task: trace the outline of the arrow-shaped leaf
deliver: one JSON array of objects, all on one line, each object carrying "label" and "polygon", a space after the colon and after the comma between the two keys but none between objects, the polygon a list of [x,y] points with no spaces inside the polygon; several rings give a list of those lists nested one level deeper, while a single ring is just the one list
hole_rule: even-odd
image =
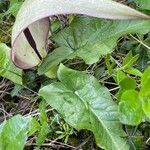
[{"label": "arrow-shaped leaf", "polygon": [[126,140],[123,139],[124,133],[119,122],[118,117],[118,113],[117,106],[111,98],[109,91],[105,87],[101,86],[97,80],[93,76],[85,74],[81,72],[70,69],[60,64],[58,71],[58,77],[61,82],[57,82],[44,87],[40,90],[40,94],[47,102],[50,105],[57,110],[70,125],[79,130],[82,129],[88,129],[94,133],[97,144],[102,148],[108,150],[127,150],[128,148],[127,143],[126,145]]}]

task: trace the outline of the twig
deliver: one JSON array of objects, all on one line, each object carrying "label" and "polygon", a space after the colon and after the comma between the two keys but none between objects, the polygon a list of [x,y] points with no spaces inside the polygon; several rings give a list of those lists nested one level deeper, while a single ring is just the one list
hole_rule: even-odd
[{"label": "twig", "polygon": [[109,90],[109,92],[114,91],[119,89],[121,87],[116,87],[114,88]]},{"label": "twig", "polygon": [[[25,115],[25,117],[30,116],[34,117],[40,115],[40,112],[36,112],[38,113],[30,113]],[[49,109],[45,111],[47,113],[54,110],[53,108]]]},{"label": "twig", "polygon": [[150,141],[150,136],[146,142],[147,145]]},{"label": "twig", "polygon": [[145,47],[150,50],[150,47],[147,45],[142,41],[141,41],[132,35],[130,33],[130,36],[138,42]]},{"label": "twig", "polygon": [[79,150],[81,148],[89,141],[92,136],[90,136],[84,140],[75,150]]}]

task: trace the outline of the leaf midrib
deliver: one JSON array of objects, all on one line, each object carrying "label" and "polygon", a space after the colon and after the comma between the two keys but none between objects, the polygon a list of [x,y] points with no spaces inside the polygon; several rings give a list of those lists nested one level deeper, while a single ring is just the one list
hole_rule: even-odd
[{"label": "leaf midrib", "polygon": [[[99,123],[100,121],[100,123],[103,128],[107,133],[109,136],[111,140],[112,138],[112,141],[117,149],[115,150],[119,149],[117,150],[120,150],[120,147],[119,146],[115,141],[112,135],[111,136],[111,132],[108,130],[106,125],[104,124],[102,119],[101,118],[99,119],[95,113],[92,108],[90,104],[86,101],[84,101],[80,95],[81,94],[75,94],[77,93],[72,91],[72,93],[76,95],[82,102],[85,106],[86,107],[88,107],[85,105],[85,102],[89,105],[88,106],[90,106],[90,107],[87,108],[90,108],[86,110],[93,112],[91,113],[94,114],[94,115],[97,119]],[[89,118],[91,118],[90,116]],[[89,113],[90,115],[90,112]],[[121,137],[120,136],[120,138],[121,138]]]}]

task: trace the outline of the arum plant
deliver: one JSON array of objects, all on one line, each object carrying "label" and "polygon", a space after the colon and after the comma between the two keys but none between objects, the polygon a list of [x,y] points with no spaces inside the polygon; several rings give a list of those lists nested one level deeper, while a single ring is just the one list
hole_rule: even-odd
[{"label": "arum plant", "polygon": [[12,59],[15,65],[23,69],[27,69],[32,68],[36,66],[41,63],[43,58],[45,58],[47,54],[46,47],[49,29],[50,24],[49,21],[49,17],[54,15],[65,14],[81,14],[99,18],[114,19],[150,19],[150,16],[148,16],[135,10],[124,5],[110,0],[36,0],[32,1],[30,0],[26,0],[23,4],[16,18],[16,21],[13,27],[12,36]]}]

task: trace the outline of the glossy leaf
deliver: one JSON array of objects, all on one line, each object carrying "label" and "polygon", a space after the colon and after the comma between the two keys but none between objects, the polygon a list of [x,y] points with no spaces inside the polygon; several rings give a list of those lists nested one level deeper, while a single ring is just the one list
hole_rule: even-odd
[{"label": "glossy leaf", "polygon": [[108,150],[120,150],[120,149],[124,150],[128,149],[126,142],[126,140],[122,138],[125,135],[122,129],[118,119],[117,105],[113,101],[108,90],[104,87],[99,84],[99,83],[93,76],[85,74],[84,73],[67,68],[61,64],[58,70],[58,77],[60,82],[53,83],[49,85],[42,88],[39,93],[47,102],[50,105],[58,111],[62,115],[66,122],[78,130],[82,129],[86,129],[90,130],[94,133],[97,144],[102,148]]},{"label": "glossy leaf", "polygon": [[[23,4],[17,16],[15,24],[13,28],[12,37],[12,59],[17,66],[22,68],[25,69],[31,68],[39,64],[41,61],[40,59],[44,58],[46,55],[46,42],[49,25],[48,21],[46,18],[53,15],[64,14],[82,14],[100,18],[117,19],[135,19],[139,18],[146,19],[150,19],[150,17],[137,11],[126,6],[118,3],[111,0],[80,0],[76,1],[72,0],[67,0],[63,1],[57,0],[36,0],[32,1],[30,0],[26,0]],[[24,34],[26,30],[30,31],[30,40],[27,40],[26,36],[23,36],[26,34]],[[102,45],[105,51],[106,47],[107,46],[103,45]],[[40,55],[40,57],[36,57],[38,52]],[[114,40],[111,42],[114,43]],[[31,39],[32,36],[32,41]]]},{"label": "glossy leaf", "polygon": [[0,126],[0,149],[3,150],[23,150],[25,143],[27,139],[27,135],[29,126],[30,121],[31,123],[31,119],[30,117],[26,118],[19,115],[13,117],[7,121],[4,121]]},{"label": "glossy leaf", "polygon": [[132,125],[137,125],[141,123],[144,117],[144,114],[142,108],[141,109],[142,104],[138,94],[139,93],[134,90],[130,90],[126,91],[122,94],[121,101],[119,104],[120,117],[120,121],[125,124]]},{"label": "glossy leaf", "polygon": [[0,44],[0,76],[2,76],[6,78],[7,78],[15,83],[20,84],[22,84],[22,70],[17,68],[11,61],[10,55],[10,51],[9,46],[8,48],[5,44],[1,43]]}]

